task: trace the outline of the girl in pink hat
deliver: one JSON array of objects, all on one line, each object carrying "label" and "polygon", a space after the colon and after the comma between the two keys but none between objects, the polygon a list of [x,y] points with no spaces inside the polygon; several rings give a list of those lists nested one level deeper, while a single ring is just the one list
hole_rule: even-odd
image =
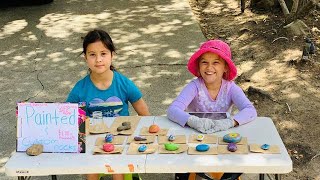
[{"label": "girl in pink hat", "polygon": [[[167,111],[168,118],[184,127],[186,124],[202,133],[212,133],[224,130],[253,121],[257,116],[256,110],[244,93],[241,88],[232,81],[237,76],[237,70],[231,58],[231,51],[229,45],[220,40],[209,40],[201,45],[200,49],[195,52],[191,57],[188,63],[188,69],[194,76],[198,77],[190,82],[181,92],[179,95],[169,107]],[[233,116],[224,119],[214,120],[207,118],[201,118],[194,115],[191,115],[187,112],[226,112],[231,111],[231,107],[233,104],[238,108],[239,112]]]},{"label": "girl in pink hat", "polygon": [[[233,127],[247,123],[254,120],[257,116],[256,110],[244,93],[241,88],[232,81],[237,76],[237,70],[231,58],[231,51],[229,45],[220,40],[209,40],[201,45],[200,49],[195,52],[191,57],[188,63],[188,70],[197,78],[193,80],[183,89],[179,95],[169,107],[167,111],[168,118],[184,127],[186,124],[202,133],[213,133],[219,131],[223,131]],[[234,104],[239,110],[239,112],[233,116],[221,119],[214,119],[199,117],[187,112],[202,112],[206,113],[211,112],[226,112],[231,111],[231,106]],[[222,179],[236,180],[242,173],[224,173],[221,178]],[[183,180],[189,178],[189,173],[175,174],[175,179]],[[201,173],[198,175],[206,176],[205,174]]]}]

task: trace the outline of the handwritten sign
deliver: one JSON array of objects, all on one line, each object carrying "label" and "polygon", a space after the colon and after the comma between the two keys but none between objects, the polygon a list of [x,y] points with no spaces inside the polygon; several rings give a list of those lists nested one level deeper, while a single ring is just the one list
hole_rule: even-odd
[{"label": "handwritten sign", "polygon": [[42,144],[44,147],[44,152],[78,152],[78,133],[79,129],[78,120],[78,103],[18,103],[18,113],[17,136],[17,151],[25,151],[34,144]]}]

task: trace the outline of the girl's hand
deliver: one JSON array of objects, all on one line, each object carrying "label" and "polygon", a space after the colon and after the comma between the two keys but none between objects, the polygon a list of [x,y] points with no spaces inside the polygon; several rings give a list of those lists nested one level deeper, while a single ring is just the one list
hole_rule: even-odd
[{"label": "girl's hand", "polygon": [[237,122],[232,119],[221,119],[219,120],[211,120],[213,124],[214,124],[212,128],[206,131],[205,133],[210,134],[215,132],[227,130],[228,129],[234,127],[235,124],[233,123]]},{"label": "girl's hand", "polygon": [[209,130],[213,128],[214,128],[215,124],[214,125],[213,120],[206,118],[200,118],[196,116],[190,116],[187,122],[187,123],[190,127],[199,131],[202,133],[206,133]]}]

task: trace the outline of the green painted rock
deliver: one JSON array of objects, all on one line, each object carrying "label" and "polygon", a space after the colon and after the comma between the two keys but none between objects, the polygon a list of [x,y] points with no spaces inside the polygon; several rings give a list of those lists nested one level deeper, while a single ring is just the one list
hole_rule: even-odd
[{"label": "green painted rock", "polygon": [[164,145],[166,150],[170,151],[174,151],[179,149],[179,145],[174,143],[165,143]]}]

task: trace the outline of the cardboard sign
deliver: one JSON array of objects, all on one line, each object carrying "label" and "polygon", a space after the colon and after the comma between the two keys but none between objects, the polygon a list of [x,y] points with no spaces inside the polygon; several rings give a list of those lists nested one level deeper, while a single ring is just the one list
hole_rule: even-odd
[{"label": "cardboard sign", "polygon": [[81,152],[84,150],[81,146],[83,142],[79,143],[79,127],[81,123],[79,114],[79,107],[78,103],[18,103],[18,109],[17,116],[18,120],[17,125],[17,151],[24,151],[28,148],[34,144],[42,144],[44,147],[44,152]]}]

